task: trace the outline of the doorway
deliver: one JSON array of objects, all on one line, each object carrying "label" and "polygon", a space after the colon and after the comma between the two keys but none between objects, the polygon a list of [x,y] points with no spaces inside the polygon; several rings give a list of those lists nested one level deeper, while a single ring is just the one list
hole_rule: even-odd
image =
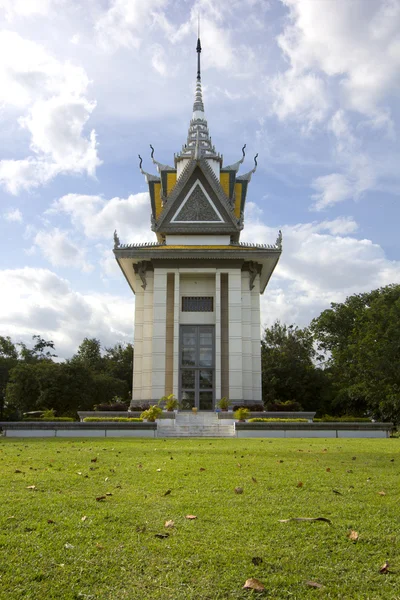
[{"label": "doorway", "polygon": [[206,325],[181,325],[180,330],[180,371],[179,376],[180,380],[179,391],[180,404],[182,410],[191,410],[194,406],[200,410],[213,410],[214,406],[215,337],[214,326]]}]

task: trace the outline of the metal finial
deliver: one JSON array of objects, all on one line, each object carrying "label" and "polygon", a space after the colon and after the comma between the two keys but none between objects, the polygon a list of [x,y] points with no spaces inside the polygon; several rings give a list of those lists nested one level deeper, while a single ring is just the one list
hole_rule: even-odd
[{"label": "metal finial", "polygon": [[152,145],[150,143],[150,147],[152,151],[151,154],[151,159],[153,159],[154,153],[154,149]]},{"label": "metal finial", "polygon": [[257,153],[254,158],[255,168],[254,166],[254,171],[255,171],[258,165],[257,161],[258,153]]},{"label": "metal finial", "polygon": [[242,147],[242,151],[243,159],[241,160],[244,160],[245,156],[245,149],[247,144],[243,144],[245,145]]},{"label": "metal finial", "polygon": [[139,168],[142,172],[142,166],[143,160],[141,156],[140,155],[139,153],[138,156],[140,161]]}]

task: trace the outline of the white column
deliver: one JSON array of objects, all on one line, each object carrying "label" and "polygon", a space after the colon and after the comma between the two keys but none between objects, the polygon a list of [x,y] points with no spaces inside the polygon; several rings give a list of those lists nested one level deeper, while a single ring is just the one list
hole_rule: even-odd
[{"label": "white column", "polygon": [[173,364],[173,393],[178,399],[179,387],[179,346],[180,316],[180,274],[179,269],[175,269],[175,279],[174,302],[174,341]]},{"label": "white column", "polygon": [[250,287],[250,273],[247,271],[243,271],[241,277],[242,275],[242,347],[243,389],[243,400],[253,401],[253,375],[252,352],[252,313]]},{"label": "white column", "polygon": [[153,308],[153,349],[152,388],[152,400],[158,400],[165,395],[166,341],[166,319],[167,273],[165,269],[154,268],[154,275]]},{"label": "white column", "polygon": [[261,375],[261,354],[260,331],[260,276],[257,275],[254,282],[254,287],[251,293],[251,324],[252,350],[253,394],[253,398],[254,402],[262,402]]},{"label": "white column", "polygon": [[133,379],[132,402],[142,400],[142,367],[143,369],[142,360],[143,333],[144,305],[144,291],[141,285],[141,281],[138,275],[136,275],[135,313],[134,345],[134,358]]},{"label": "white column", "polygon": [[217,270],[215,276],[215,400],[218,401],[221,397],[221,286],[221,275],[219,270]]},{"label": "white column", "polygon": [[142,360],[142,400],[147,401],[152,399],[152,378],[153,356],[152,339],[153,341],[153,289],[154,275],[152,271],[148,271],[146,274],[146,289],[144,293],[143,322]]},{"label": "white column", "polygon": [[230,400],[243,400],[243,394],[242,359],[242,321],[241,298],[241,269],[229,269],[228,284],[229,325],[229,390]]}]

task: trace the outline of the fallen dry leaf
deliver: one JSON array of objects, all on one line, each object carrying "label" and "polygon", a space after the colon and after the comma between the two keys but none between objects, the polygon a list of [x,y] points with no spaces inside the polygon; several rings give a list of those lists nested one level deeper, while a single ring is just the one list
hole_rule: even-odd
[{"label": "fallen dry leaf", "polygon": [[315,518],[292,518],[281,520],[278,521],[282,523],[287,523],[292,521],[305,522],[321,521],[329,523],[331,525],[332,523],[330,519],[323,517],[319,517]]},{"label": "fallen dry leaf", "polygon": [[64,546],[64,548],[68,549],[72,549],[75,547],[72,544],[68,543],[67,542]]},{"label": "fallen dry leaf", "polygon": [[201,466],[200,471],[205,471],[206,469],[202,467]]},{"label": "fallen dry leaf", "polygon": [[104,495],[102,496],[96,497],[96,501],[102,501],[106,499],[106,496]]},{"label": "fallen dry leaf", "polygon": [[317,588],[319,589],[324,587],[323,585],[316,582],[310,581],[306,581],[305,584],[310,587]]},{"label": "fallen dry leaf", "polygon": [[348,538],[352,541],[358,541],[359,535],[356,531],[352,530],[348,533]]},{"label": "fallen dry leaf", "polygon": [[169,489],[162,495],[164,496],[166,496],[172,493],[170,492],[173,490]]},{"label": "fallen dry leaf", "polygon": [[35,490],[36,488],[36,486],[34,485],[30,485],[32,486],[26,486],[28,487],[25,489],[30,489]]},{"label": "fallen dry leaf", "polygon": [[49,524],[55,524],[55,521],[51,519],[48,519],[47,522]]},{"label": "fallen dry leaf", "polygon": [[253,484],[254,483],[258,483],[256,478],[254,477],[252,477]]},{"label": "fallen dry leaf", "polygon": [[299,488],[303,487],[303,482],[299,481],[297,484],[298,489]]},{"label": "fallen dry leaf", "polygon": [[261,563],[262,565],[263,559],[260,557],[254,557],[252,558],[252,562],[255,566],[259,566]]},{"label": "fallen dry leaf", "polygon": [[265,587],[262,582],[258,580],[255,578],[249,578],[245,583],[243,586],[243,589],[248,589],[262,592],[263,591],[265,590]]},{"label": "fallen dry leaf", "polygon": [[15,519],[15,516],[14,515],[12,516],[7,517],[7,519]]},{"label": "fallen dry leaf", "polygon": [[21,470],[17,469],[13,472],[18,473],[23,473]]},{"label": "fallen dry leaf", "polygon": [[193,520],[197,519],[197,516],[193,515],[186,515],[185,518],[189,520]]},{"label": "fallen dry leaf", "polygon": [[241,487],[236,487],[234,490],[235,493],[238,494],[243,494],[243,488]]},{"label": "fallen dry leaf", "polygon": [[332,492],[338,495],[342,495],[343,494],[339,491],[335,489],[331,490],[334,491]]},{"label": "fallen dry leaf", "polygon": [[175,524],[173,520],[167,520],[164,525],[167,528],[173,528]]},{"label": "fallen dry leaf", "polygon": [[331,472],[331,469],[330,468],[326,468],[326,472]]},{"label": "fallen dry leaf", "polygon": [[167,533],[164,533],[160,534],[155,534],[154,538],[155,537],[159,539],[164,539],[169,537],[169,534]]},{"label": "fallen dry leaf", "polygon": [[239,463],[237,463],[237,467],[240,468],[243,466]]},{"label": "fallen dry leaf", "polygon": [[82,516],[81,521],[83,522],[87,520],[87,516],[85,515],[86,516]]},{"label": "fallen dry leaf", "polygon": [[387,495],[386,494],[384,491],[380,491],[379,490],[378,495],[383,496]]},{"label": "fallen dry leaf", "polygon": [[105,548],[104,547],[101,543],[96,543],[96,548],[101,549],[101,550]]},{"label": "fallen dry leaf", "polygon": [[379,573],[383,574],[387,574],[389,571],[389,565],[388,561],[384,561],[386,562],[380,567],[379,572]]},{"label": "fallen dry leaf", "polygon": [[161,472],[161,468],[159,468],[155,471],[160,472]]},{"label": "fallen dry leaf", "polygon": [[97,457],[96,457],[92,459],[91,460],[92,463],[96,463],[97,461]]},{"label": "fallen dry leaf", "polygon": [[106,492],[106,496],[112,496],[112,493],[110,492]]}]

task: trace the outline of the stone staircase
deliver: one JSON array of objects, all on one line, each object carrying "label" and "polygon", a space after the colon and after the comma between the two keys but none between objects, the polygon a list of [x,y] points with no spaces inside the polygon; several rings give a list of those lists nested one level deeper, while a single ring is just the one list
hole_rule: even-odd
[{"label": "stone staircase", "polygon": [[157,421],[157,437],[222,437],[226,438],[235,437],[234,420],[227,419],[219,420],[217,414],[213,412],[202,412],[195,414],[188,412],[178,412],[175,419],[161,419]]}]

